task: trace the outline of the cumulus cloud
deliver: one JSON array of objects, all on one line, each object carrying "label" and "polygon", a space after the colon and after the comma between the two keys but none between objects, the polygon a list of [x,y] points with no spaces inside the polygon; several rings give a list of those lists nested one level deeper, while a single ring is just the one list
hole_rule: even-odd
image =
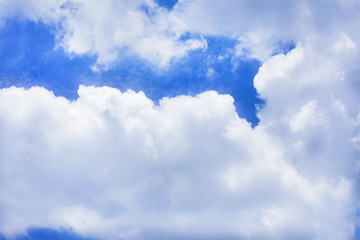
[{"label": "cumulus cloud", "polygon": [[[292,239],[303,238],[350,239],[354,230],[352,214],[356,206],[355,188],[356,184],[352,170],[333,172],[329,175],[305,172],[301,166],[294,163],[305,159],[301,154],[309,154],[308,166],[315,166],[313,155],[305,150],[289,152],[291,127],[285,136],[280,132],[276,134],[263,125],[253,129],[247,121],[238,117],[235,111],[232,96],[220,95],[213,91],[205,92],[194,97],[184,96],[163,99],[157,106],[141,92],[124,92],[108,87],[97,88],[80,86],[78,100],[71,101],[55,96],[44,88],[35,87],[28,90],[13,87],[0,90],[1,148],[1,210],[0,231],[8,236],[24,232],[30,227],[67,228],[85,236],[115,239],[139,239],[145,232],[166,233],[170,236],[230,236],[248,239]],[[329,158],[323,164],[342,164],[345,160],[350,168],[355,164],[354,160],[335,154],[338,150],[324,147],[317,150]],[[351,138],[344,142],[344,137],[333,129],[324,133],[320,128],[320,134],[332,134],[336,143],[342,142],[341,148],[351,152]],[[312,102],[299,110],[294,116],[309,117],[319,106]],[[313,130],[304,128],[305,133],[312,136]],[[341,126],[352,132],[352,126]],[[294,140],[302,138],[293,135]]]},{"label": "cumulus cloud", "polygon": [[[227,36],[238,40],[236,54],[259,59],[264,62],[254,80],[254,86],[267,105],[257,113],[261,122],[253,129],[246,120],[237,117],[231,96],[209,91],[193,97],[183,96],[162,99],[157,106],[141,92],[123,92],[107,87],[100,88],[80,86],[78,100],[71,101],[55,96],[45,89],[36,87],[26,90],[14,87],[0,90],[0,212],[0,231],[8,236],[24,232],[30,227],[67,228],[85,236],[114,239],[140,239],[149,232],[171,236],[198,238],[213,236],[229,236],[247,239],[352,239],[355,226],[355,212],[358,207],[359,129],[358,64],[359,60],[358,1],[214,1],[180,1],[171,11],[162,8],[151,1],[60,1],[38,1],[0,1],[0,11],[6,17],[17,16],[56,25],[58,29],[58,45],[71,54],[89,54],[97,57],[96,69],[109,67],[121,54],[135,54],[163,65],[193,49],[206,47],[206,41],[200,38],[184,40],[180,37],[186,32]],[[273,55],[279,42],[296,41],[296,47],[290,53]]]},{"label": "cumulus cloud", "polygon": [[[344,52],[339,52],[335,49],[316,49],[299,45],[299,46],[286,55],[277,55],[262,65],[254,80],[254,84],[262,98],[267,99],[266,106],[259,114],[261,121],[260,125],[275,133],[281,132],[281,137],[285,140],[289,153],[302,153],[298,157],[297,163],[303,166],[305,171],[323,175],[331,175],[335,173],[345,173],[351,170],[352,162],[357,157],[351,152],[352,144],[346,144],[349,148],[342,146],[342,142],[349,142],[357,128],[356,121],[359,109],[357,97],[353,88],[359,80],[351,62],[358,58],[358,51],[344,57]],[[334,157],[342,160],[341,162],[333,161]]]},{"label": "cumulus cloud", "polygon": [[141,57],[163,66],[167,65],[172,59],[185,55],[187,51],[206,47],[206,42],[202,39],[195,39],[181,40],[180,37],[186,32],[176,13],[170,12],[166,9],[160,7],[152,1],[119,1],[105,0],[107,1],[78,1],[69,1],[63,8],[63,18],[59,23],[62,31],[58,35],[59,40],[58,45],[64,48],[67,52],[75,54],[88,54],[97,56],[97,63],[94,68],[101,67],[106,68],[116,61],[119,55],[130,54],[136,54]]}]

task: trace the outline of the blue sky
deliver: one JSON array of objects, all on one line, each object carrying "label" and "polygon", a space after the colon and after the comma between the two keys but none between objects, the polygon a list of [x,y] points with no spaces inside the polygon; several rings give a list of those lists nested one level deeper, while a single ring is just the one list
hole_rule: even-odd
[{"label": "blue sky", "polygon": [[[258,97],[252,81],[261,63],[255,59],[235,59],[228,57],[223,60],[218,60],[219,56],[225,55],[235,44],[235,40],[219,36],[206,36],[208,49],[194,51],[163,69],[156,68],[144,60],[136,57],[129,57],[119,60],[111,69],[101,72],[93,72],[90,68],[96,59],[86,56],[76,56],[70,59],[68,55],[61,49],[54,50],[55,38],[51,28],[41,23],[11,19],[1,30],[1,39],[2,43],[1,56],[3,63],[1,67],[2,75],[1,87],[19,86],[29,88],[33,86],[41,86],[53,91],[56,96],[63,96],[72,100],[78,98],[77,89],[80,84],[100,86],[110,86],[124,91],[130,89],[137,91],[142,91],[155,102],[164,97],[173,97],[179,95],[194,95],[207,90],[215,90],[223,94],[231,94],[234,98],[237,111],[240,116],[245,118],[255,126],[258,121],[256,115],[256,105],[262,106],[263,101]],[[215,71],[214,76],[208,78],[207,74],[209,67]],[[232,66],[235,61],[236,67]]]},{"label": "blue sky", "polygon": [[155,239],[309,239],[359,240],[359,181],[360,151],[359,59],[360,32],[356,24],[359,20],[360,4],[356,1],[306,1],[290,2],[283,0],[266,1],[172,0],[97,1],[71,0],[0,1],[0,187],[0,239],[36,240],[51,239],[120,239],[124,240]]}]

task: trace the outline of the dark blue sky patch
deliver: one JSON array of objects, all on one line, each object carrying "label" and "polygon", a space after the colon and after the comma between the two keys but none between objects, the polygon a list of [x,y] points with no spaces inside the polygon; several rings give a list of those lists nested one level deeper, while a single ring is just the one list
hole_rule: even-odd
[{"label": "dark blue sky patch", "polygon": [[[260,105],[264,102],[257,97],[257,93],[253,85],[253,79],[260,66],[260,62],[253,60],[237,60],[236,69],[233,64],[232,50],[236,43],[235,40],[222,37],[204,36],[208,43],[208,48],[189,52],[187,56],[175,61],[166,69],[161,69],[144,60],[134,57],[127,57],[120,59],[109,71],[92,72],[90,68],[97,60],[93,57],[84,56],[71,58],[60,48],[55,50],[54,30],[40,23],[35,23],[27,21],[22,22],[13,20],[8,22],[0,31],[0,88],[15,86],[29,88],[33,86],[41,86],[54,92],[56,96],[63,96],[69,99],[74,99],[78,98],[77,91],[79,84],[101,86],[108,86],[120,89],[122,91],[129,89],[136,91],[142,91],[155,102],[164,97],[174,97],[180,95],[195,95],[207,90],[215,90],[222,94],[230,94],[234,97],[236,109],[240,117],[244,117],[255,126],[258,122],[255,105]],[[184,40],[193,36],[189,33],[183,36]]]},{"label": "dark blue sky patch", "polygon": [[355,218],[357,219],[357,223],[355,227],[353,240],[360,240],[360,209],[357,209]]},{"label": "dark blue sky patch", "polygon": [[92,238],[85,238],[78,235],[70,231],[64,230],[65,229],[61,230],[58,231],[50,229],[42,228],[33,228],[28,230],[27,234],[23,235],[16,236],[16,240],[67,240],[96,240]]},{"label": "dark blue sky patch", "polygon": [[159,6],[167,8],[169,10],[170,10],[175,6],[178,1],[179,0],[156,0],[156,1]]},{"label": "dark blue sky patch", "polygon": [[360,240],[360,229],[358,228],[356,228],[355,231],[353,240]]},{"label": "dark blue sky patch", "polygon": [[77,97],[76,90],[80,82],[77,80],[92,73],[89,67],[96,60],[87,57],[75,58],[71,59],[60,49],[54,50],[55,44],[54,36],[51,29],[40,23],[9,21],[0,31],[0,88],[13,86],[29,88],[33,86],[41,86],[53,91],[58,96],[64,96],[68,98],[73,99]]}]

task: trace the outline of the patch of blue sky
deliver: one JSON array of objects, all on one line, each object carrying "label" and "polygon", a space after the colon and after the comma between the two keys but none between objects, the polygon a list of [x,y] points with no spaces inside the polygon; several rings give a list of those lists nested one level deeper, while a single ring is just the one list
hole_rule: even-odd
[{"label": "patch of blue sky", "polygon": [[[160,7],[165,8],[170,11],[171,11],[176,4],[177,4],[178,0],[157,0],[155,1]],[[144,4],[140,6],[141,10],[149,16],[154,16],[155,14],[155,12],[150,9],[148,5]]]},{"label": "patch of blue sky", "polygon": [[[63,229],[61,230],[56,230],[45,228],[33,228],[28,230],[27,234],[19,235],[13,239],[16,240],[96,240],[98,239],[82,237],[74,233],[74,232]],[[176,234],[167,232],[144,231],[137,236],[137,239],[156,240],[166,240],[170,239],[175,240],[216,240],[220,239],[227,240],[235,240],[239,238],[236,236],[222,235],[224,236],[214,236],[210,235],[206,236],[190,236],[182,234]],[[8,240],[4,236],[0,235],[0,240]]]},{"label": "patch of blue sky", "polygon": [[[1,63],[0,70],[0,88],[15,86],[28,88],[32,86],[41,86],[54,92],[55,96],[63,96],[69,99],[76,99],[78,86],[82,84],[86,85],[107,86],[117,88],[123,91],[130,89],[137,91],[142,91],[155,102],[164,97],[173,97],[179,95],[194,95],[207,90],[215,90],[223,94],[231,94],[235,100],[235,105],[239,116],[245,118],[255,126],[258,122],[255,105],[263,104],[262,100],[258,98],[253,83],[253,79],[261,63],[255,60],[245,60],[235,59],[231,51],[235,44],[235,40],[222,37],[205,36],[208,43],[208,48],[189,52],[187,56],[175,61],[166,69],[160,69],[148,62],[133,56],[120,59],[113,67],[106,71],[93,72],[90,68],[96,60],[93,56],[79,56],[71,58],[60,48],[55,49],[55,38],[52,29],[40,23],[26,21],[10,20],[0,30],[0,59]],[[184,35],[183,40],[187,39],[190,35]],[[235,60],[237,67],[233,68]]]},{"label": "patch of blue sky", "polygon": [[36,23],[28,21],[19,21],[13,20],[7,22],[0,30],[0,88],[14,86],[28,88],[35,86],[41,86],[53,91],[58,96],[63,96],[73,100],[77,97],[76,90],[81,83],[80,79],[92,73],[89,67],[95,60],[95,58],[84,57],[71,59],[60,49],[55,50],[55,39],[51,29],[40,23]]},{"label": "patch of blue sky", "polygon": [[358,226],[355,230],[354,236],[353,240],[360,240],[360,229]]},{"label": "patch of blue sky", "polygon": [[[17,236],[14,240],[77,240],[96,240],[98,239],[82,237],[70,231],[64,229],[60,230],[56,230],[44,228],[31,228],[26,234]],[[227,240],[236,240],[240,238],[238,236],[230,235],[190,235],[178,234],[165,231],[163,232],[149,231],[145,231],[138,234],[136,239],[157,240],[211,240],[220,240],[218,239]],[[289,234],[289,239],[298,240],[307,239],[311,237],[307,234],[300,235],[293,235]],[[0,240],[7,240],[6,238],[0,235]],[[354,240],[360,239],[355,236]]]},{"label": "patch of blue sky", "polygon": [[[82,237],[70,231],[64,229],[60,230],[56,230],[45,228],[33,228],[28,230],[26,234],[16,236],[14,240],[96,240],[93,238],[88,238]],[[6,240],[6,238],[5,237],[0,235],[0,240]]]},{"label": "patch of blue sky", "polygon": [[356,214],[357,223],[355,227],[353,240],[360,240],[360,209],[357,209]]},{"label": "patch of blue sky", "polygon": [[175,6],[178,1],[179,0],[156,0],[156,1],[159,6],[164,7],[170,10]]}]

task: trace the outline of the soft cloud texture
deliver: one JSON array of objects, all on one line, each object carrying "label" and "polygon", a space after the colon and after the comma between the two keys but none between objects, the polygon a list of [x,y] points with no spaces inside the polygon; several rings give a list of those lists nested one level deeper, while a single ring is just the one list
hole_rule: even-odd
[{"label": "soft cloud texture", "polygon": [[[276,56],[263,65],[255,79],[255,84],[262,96],[268,98],[268,105],[260,112],[261,122],[254,130],[246,120],[238,118],[233,105],[233,97],[212,92],[205,92],[195,97],[181,96],[169,99],[165,98],[157,106],[143,94],[129,91],[123,93],[113,88],[80,87],[78,100],[71,102],[41,88],[23,89],[14,87],[1,90],[0,97],[1,141],[1,212],[0,231],[8,236],[23,232],[29,227],[67,228],[85,236],[114,239],[139,239],[147,232],[197,238],[213,236],[230,236],[248,239],[351,239],[354,231],[354,212],[357,206],[356,185],[356,146],[350,141],[356,136],[357,126],[347,105],[346,101],[337,93],[340,89],[314,87],[321,83],[315,78],[300,84],[304,87],[292,88],[300,99],[294,100],[281,93],[281,88],[287,86],[291,74],[303,78],[297,70],[312,64],[305,60],[308,49],[299,46],[287,55]],[[311,86],[314,91],[303,95],[302,90]],[[280,99],[287,100],[273,110]],[[347,81],[335,79],[342,87]],[[307,75],[312,73],[312,68],[308,68]]]},{"label": "soft cloud texture", "polygon": [[107,67],[117,59],[119,55],[128,54],[127,49],[141,57],[149,60],[163,66],[168,64],[171,59],[183,56],[189,50],[206,47],[206,42],[201,39],[194,39],[180,40],[180,38],[185,31],[176,13],[170,12],[164,8],[160,8],[152,1],[114,1],[110,0],[102,1],[85,1],[80,0],[67,3],[63,9],[63,20],[59,22],[62,31],[58,34],[59,40],[59,46],[63,47],[67,52],[77,54],[88,54],[97,56],[97,67]]},{"label": "soft cloud texture", "polygon": [[[3,18],[18,16],[56,26],[58,46],[75,55],[89,54],[98,57],[94,69],[107,68],[124,54],[134,54],[161,65],[167,65],[172,59],[183,56],[189,50],[207,47],[202,37],[183,39],[182,35],[188,31],[197,35],[222,35],[239,40],[234,53],[239,56],[258,59],[264,62],[253,82],[261,98],[266,99],[266,106],[258,111],[260,122],[255,129],[245,120],[238,117],[235,111],[232,97],[211,91],[193,97],[185,96],[163,99],[157,106],[142,93],[123,92],[107,87],[100,88],[80,86],[77,101],[69,101],[39,87],[26,90],[14,87],[0,90],[0,212],[0,231],[7,236],[23,233],[30,227],[67,228],[85,236],[112,239],[140,239],[148,233],[195,238],[231,236],[246,239],[318,239],[337,240],[352,239],[356,223],[355,214],[358,207],[359,151],[359,44],[359,1],[353,1],[202,1],[180,1],[171,12],[150,1],[73,1],[26,1],[0,1],[0,8]],[[274,55],[282,44],[289,41],[297,42],[296,48],[286,54]]]},{"label": "soft cloud texture", "polygon": [[[281,132],[281,136],[292,154],[296,152],[301,153],[296,162],[301,165],[307,170],[320,175],[347,174],[357,169],[351,163],[357,157],[351,150],[353,146],[348,142],[358,127],[356,119],[359,111],[358,99],[355,88],[359,81],[356,71],[354,71],[352,61],[358,58],[358,52],[352,52],[344,57],[344,51],[339,52],[335,49],[312,49],[308,47],[299,46],[286,55],[278,55],[273,57],[261,67],[254,81],[255,86],[263,98],[267,99],[267,106],[259,114],[261,125],[266,127],[269,131]],[[336,159],[343,159],[339,162],[332,160]],[[343,142],[347,143],[345,148]]]},{"label": "soft cloud texture", "polygon": [[293,41],[311,44],[317,47],[321,47],[338,38],[338,34],[342,34],[351,43],[354,39],[358,40],[360,36],[357,25],[359,21],[360,2],[353,0],[345,0],[341,1],[335,0],[325,1],[321,0],[315,1],[291,1],[277,0],[273,1],[259,0],[254,1],[236,0],[227,0],[223,1],[211,0],[182,0],[178,6],[177,10],[188,31],[199,32],[212,35],[224,35],[229,37],[238,39],[238,44],[235,51],[237,55],[259,59],[261,61],[265,61],[275,53],[280,51],[281,45]]}]

